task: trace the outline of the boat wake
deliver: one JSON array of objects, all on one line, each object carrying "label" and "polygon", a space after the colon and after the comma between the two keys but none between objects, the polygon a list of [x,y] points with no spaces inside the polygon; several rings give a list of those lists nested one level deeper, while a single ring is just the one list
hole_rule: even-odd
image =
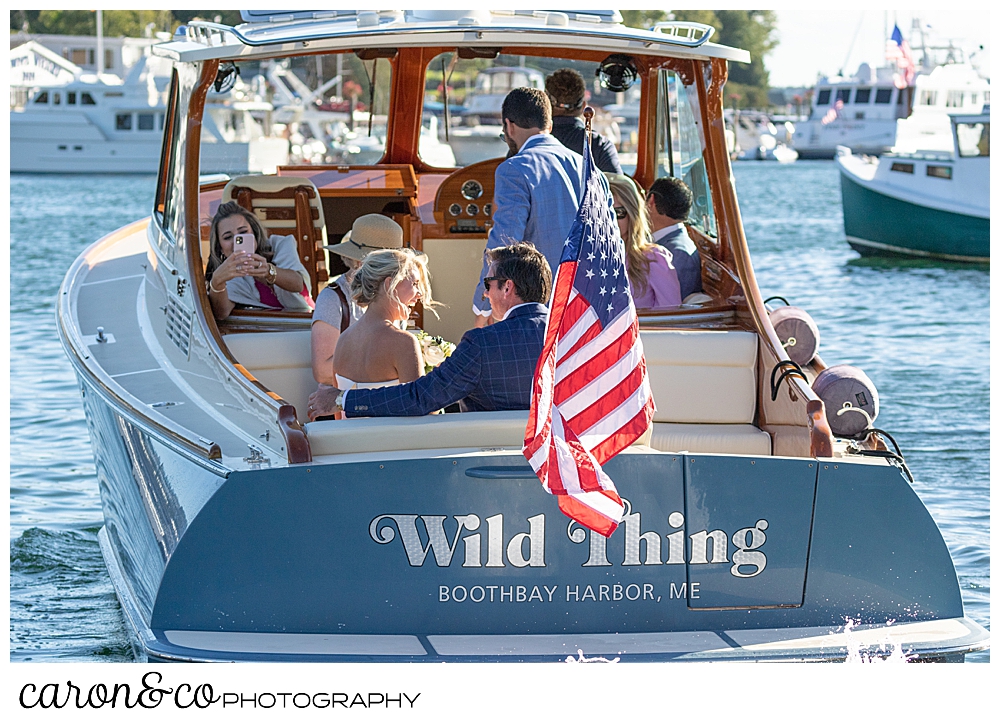
[{"label": "boat wake", "polygon": [[[903,651],[903,645],[894,643],[887,632],[876,648],[854,637],[852,633],[853,629],[860,621],[845,617],[845,623],[843,633],[846,638],[847,656],[844,662],[850,664],[899,663],[917,662],[918,657],[916,653]],[[896,620],[886,620],[886,627],[891,626]]]},{"label": "boat wake", "polygon": [[565,662],[568,663],[615,663],[619,662],[620,658],[616,657],[610,660],[604,657],[593,657],[589,658],[585,657],[582,649],[577,649],[578,657],[574,658],[572,655],[566,657]]}]

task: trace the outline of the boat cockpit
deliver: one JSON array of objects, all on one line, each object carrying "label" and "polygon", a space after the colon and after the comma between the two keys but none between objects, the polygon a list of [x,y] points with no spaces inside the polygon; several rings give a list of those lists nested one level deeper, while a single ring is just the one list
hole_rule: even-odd
[{"label": "boat cockpit", "polygon": [[[596,109],[594,129],[615,140],[623,169],[644,189],[663,176],[682,178],[694,196],[686,227],[700,254],[702,290],[677,306],[639,312],[653,388],[663,396],[685,394],[688,402],[662,404],[658,424],[679,425],[668,442],[666,426],[645,440],[657,449],[807,455],[830,449],[832,439],[809,406],[821,405],[806,382],[823,368],[819,358],[805,374],[785,376],[788,391],[773,400],[765,379],[785,355],[755,286],[724,144],[721,93],[727,74],[726,60],[746,60],[743,52],[707,43],[712,28],[681,23],[649,30],[649,43],[626,38],[588,42],[573,22],[563,39],[546,32],[544,44],[531,44],[523,31],[495,23],[492,32],[441,33],[440,43],[401,34],[367,34],[361,43],[348,32],[285,42],[253,36],[257,29],[195,24],[157,51],[184,61],[200,48],[213,47],[211,60],[178,64],[171,89],[152,233],[158,251],[177,274],[189,274],[190,297],[172,308],[187,307],[206,329],[208,342],[265,404],[291,407],[283,412],[282,434],[309,438],[313,454],[324,454],[347,438],[329,422],[306,423],[306,398],[316,387],[309,360],[309,312],[238,310],[222,321],[212,318],[205,281],[210,222],[219,204],[233,199],[256,214],[270,233],[295,234],[313,297],[346,267],[323,247],[337,243],[360,216],[373,212],[391,217],[403,229],[404,245],[426,254],[434,298],[444,304],[434,315],[417,306],[410,325],[456,343],[475,321],[470,302],[495,210],[494,175],[507,150],[490,115],[469,112],[490,81],[535,84],[557,69],[572,67],[586,79],[590,106]],[[252,77],[280,58],[284,72],[312,78],[348,97],[347,111],[332,110],[326,129],[351,129],[341,137],[307,138],[306,124],[287,128],[297,162],[279,166],[274,174],[246,176],[238,171],[200,182],[195,171],[205,95],[238,75]],[[374,138],[376,127],[384,126],[381,157],[375,163],[355,164],[346,146]],[[634,114],[615,113],[626,103],[638,104],[637,125]],[[523,420],[509,429],[511,445],[523,431]],[[436,137],[428,133],[427,115],[435,117]],[[327,149],[297,156],[295,147]],[[741,388],[719,386],[725,377]],[[389,419],[356,424],[390,425]]]}]

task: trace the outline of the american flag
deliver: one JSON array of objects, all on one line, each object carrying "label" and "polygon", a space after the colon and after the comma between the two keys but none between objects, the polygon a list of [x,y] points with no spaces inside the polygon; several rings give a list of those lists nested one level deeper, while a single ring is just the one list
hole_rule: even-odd
[{"label": "american flag", "polygon": [[827,125],[835,120],[839,117],[844,105],[843,100],[838,99],[834,105],[824,116],[821,120],[821,125]]},{"label": "american flag", "polygon": [[637,440],[651,424],[654,408],[625,262],[625,250],[613,212],[613,202],[607,181],[594,165],[589,143],[584,144],[584,198],[565,244],[557,272],[543,349],[535,372],[529,418],[523,451],[546,491],[558,496],[560,510],[578,523],[605,536],[610,536],[621,520],[624,508],[614,484],[600,466]]},{"label": "american flag", "polygon": [[898,25],[894,25],[894,30],[886,47],[886,60],[896,60],[897,67],[903,75],[896,74],[895,78],[897,87],[904,88],[912,84],[915,76],[915,62],[909,44],[903,37]]}]

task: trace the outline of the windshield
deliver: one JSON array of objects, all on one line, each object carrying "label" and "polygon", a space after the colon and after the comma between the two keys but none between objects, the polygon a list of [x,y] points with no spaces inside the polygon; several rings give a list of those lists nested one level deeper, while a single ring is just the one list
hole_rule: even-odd
[{"label": "windshield", "polygon": [[420,139],[419,154],[422,160],[435,167],[462,167],[485,160],[506,156],[508,149],[501,137],[501,107],[507,92],[518,87],[529,87],[544,90],[546,78],[558,69],[569,68],[579,72],[587,86],[586,103],[597,110],[593,129],[611,139],[619,153],[619,160],[626,173],[635,172],[635,143],[638,127],[640,84],[638,80],[627,93],[614,93],[602,87],[595,76],[599,63],[546,57],[500,54],[492,58],[461,58],[453,51],[434,57],[427,66],[424,91],[424,121]]},{"label": "windshield", "polygon": [[377,163],[384,154],[392,68],[390,61],[385,58],[362,59],[352,52],[236,63],[237,73],[219,92],[212,88],[207,95],[202,136],[201,172],[240,175],[246,173],[273,173],[278,165],[338,164],[367,165]]}]

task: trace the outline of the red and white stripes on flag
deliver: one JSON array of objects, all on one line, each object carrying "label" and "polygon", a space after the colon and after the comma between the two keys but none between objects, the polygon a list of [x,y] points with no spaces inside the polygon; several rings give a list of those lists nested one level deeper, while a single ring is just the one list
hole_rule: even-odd
[{"label": "red and white stripes on flag", "polygon": [[601,466],[640,437],[651,424],[654,409],[638,327],[638,321],[627,278],[623,245],[613,213],[611,196],[606,180],[594,167],[589,143],[585,143],[584,198],[557,270],[545,340],[533,382],[532,398],[523,452],[548,493],[557,495],[561,511],[582,525],[605,536],[613,534],[625,509],[612,481]]},{"label": "red and white stripes on flag", "polygon": [[892,34],[886,45],[886,60],[894,60],[900,73],[894,74],[895,85],[899,88],[905,88],[913,83],[916,71],[916,65],[908,42],[904,39],[897,24]]}]

